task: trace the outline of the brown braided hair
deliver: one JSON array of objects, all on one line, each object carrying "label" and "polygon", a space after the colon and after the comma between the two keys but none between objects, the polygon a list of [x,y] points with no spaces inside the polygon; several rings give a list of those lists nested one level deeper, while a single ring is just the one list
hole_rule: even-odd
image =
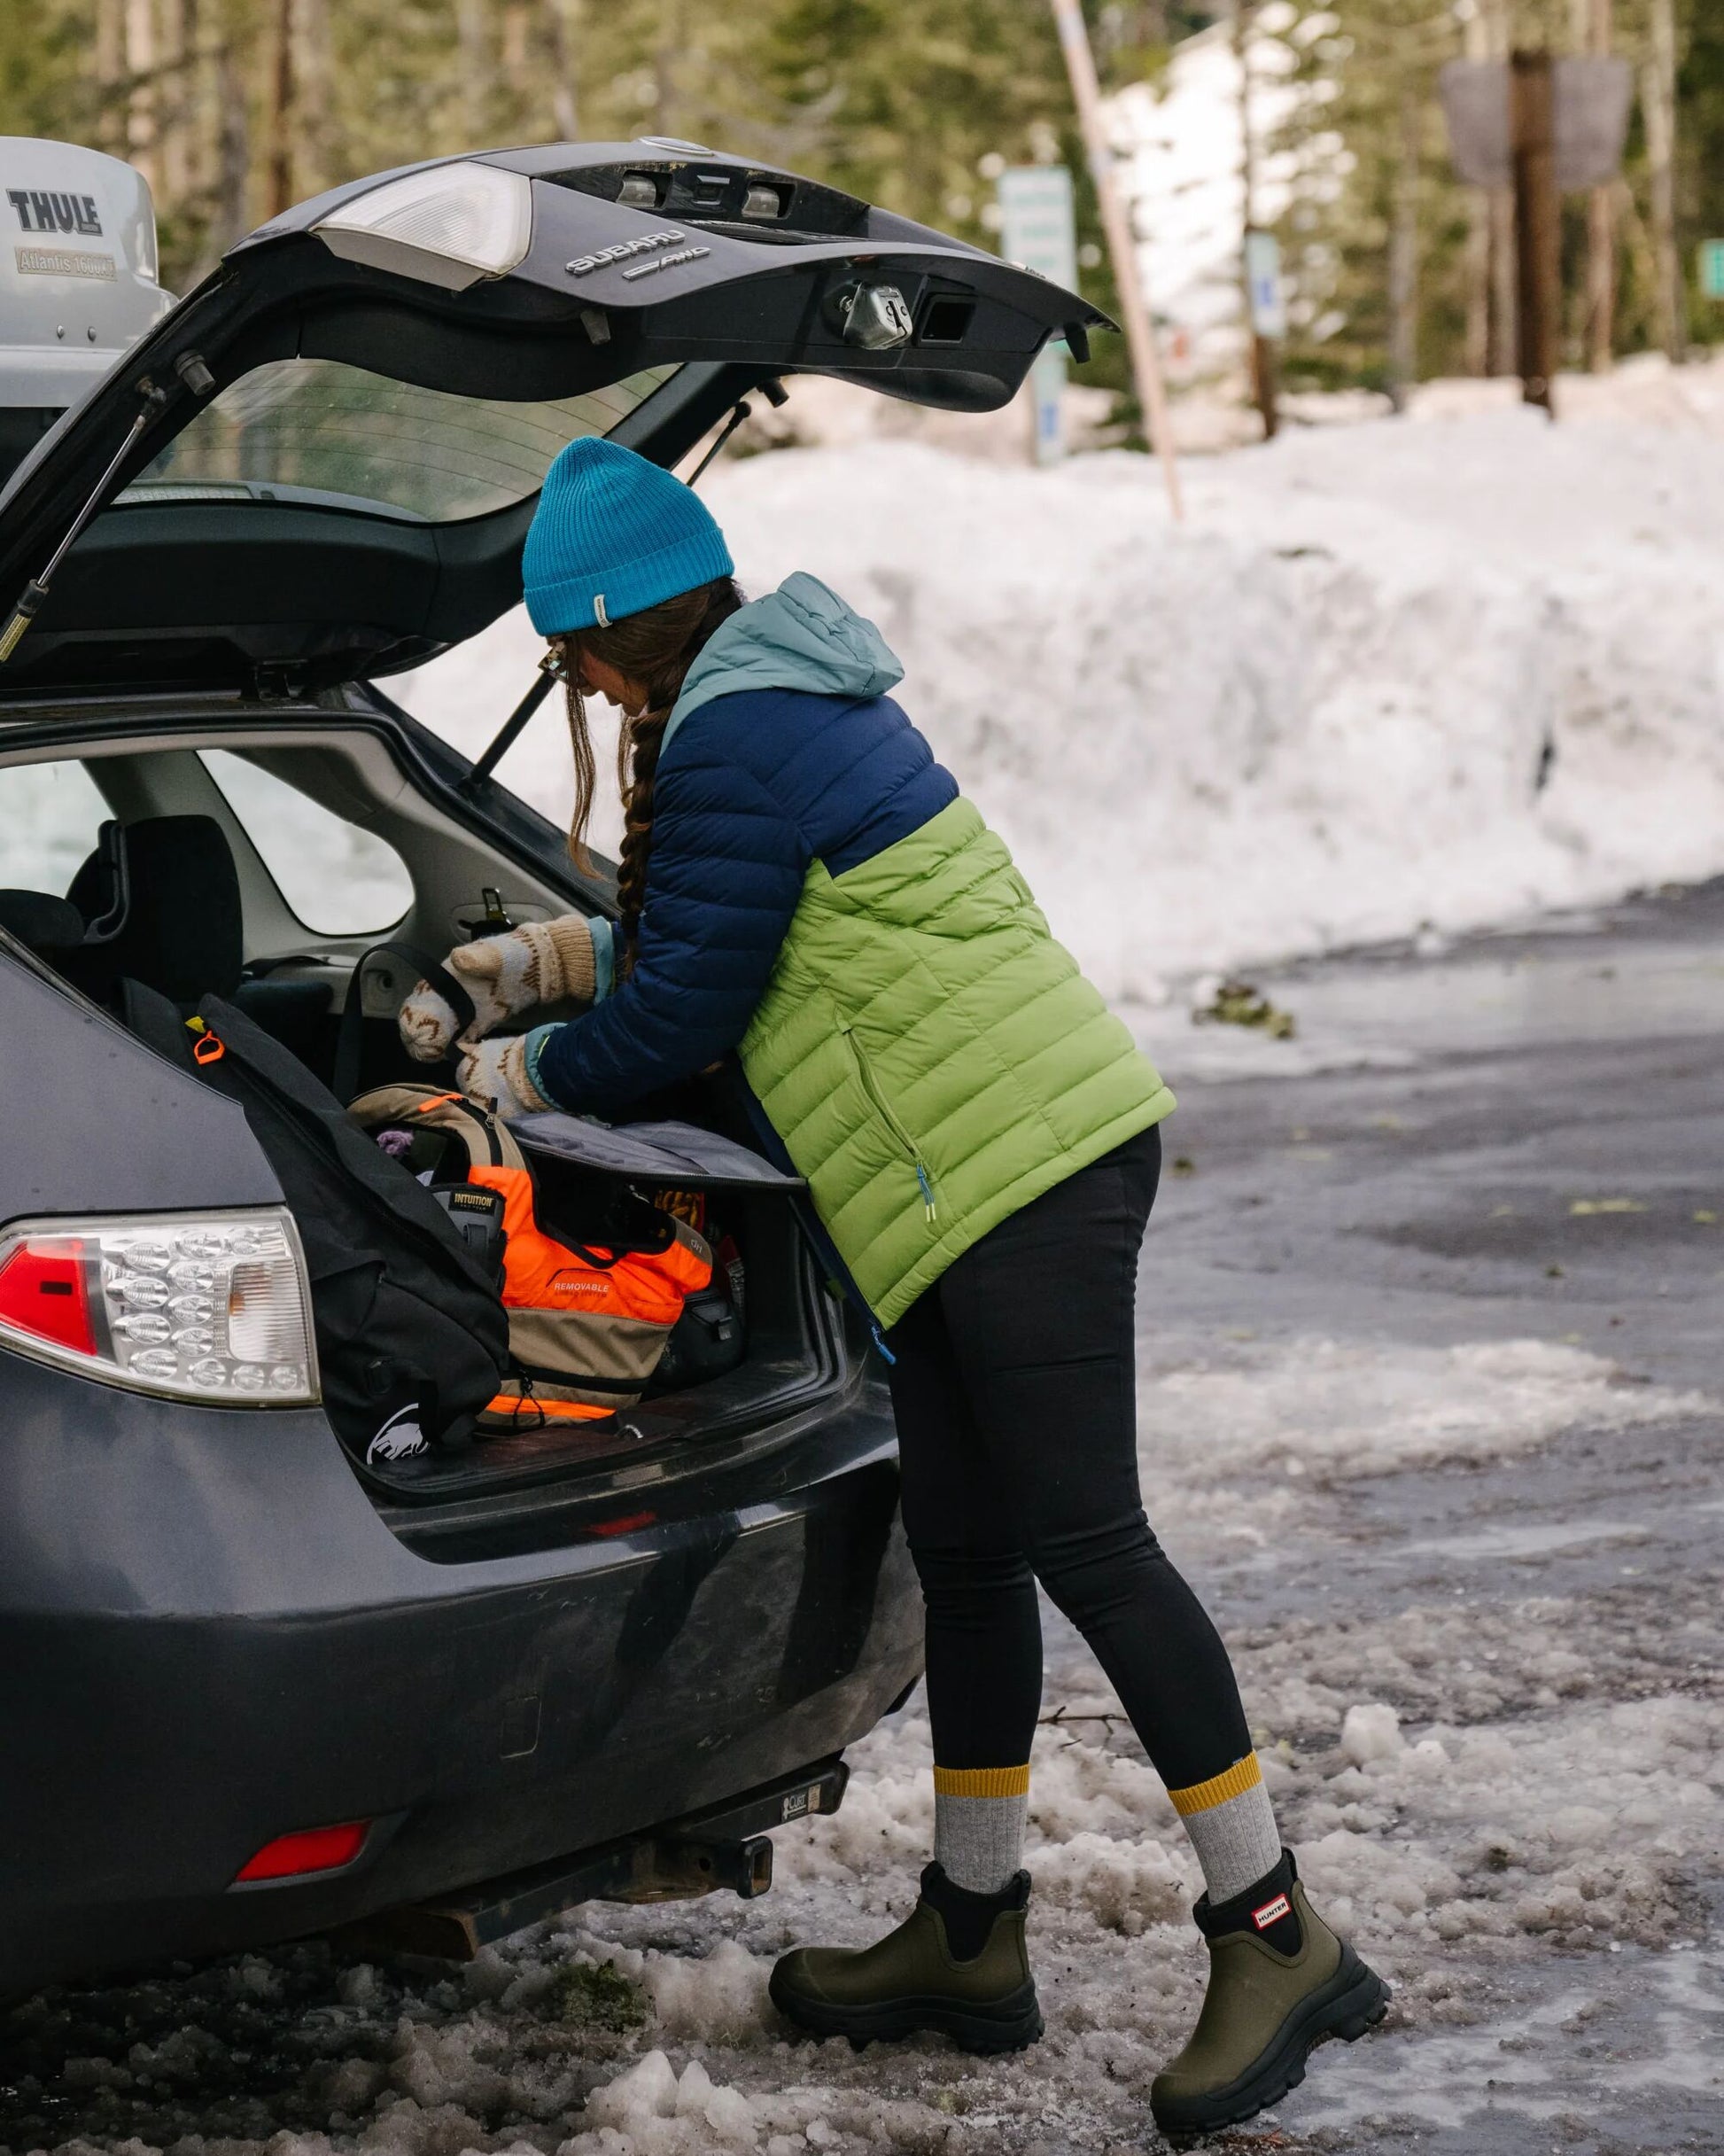
[{"label": "brown braided hair", "polygon": [[562,657],[577,788],[569,848],[579,866],[590,868],[586,839],[596,782],[595,765],[579,665],[583,651],[616,669],[644,693],[640,710],[625,713],[618,738],[617,781],[625,815],[617,878],[623,971],[630,970],[644,899],[652,833],[654,782],[664,730],[690,665],[718,626],[744,603],[742,595],[732,578],[713,580],[608,626],[586,628],[550,639]]}]

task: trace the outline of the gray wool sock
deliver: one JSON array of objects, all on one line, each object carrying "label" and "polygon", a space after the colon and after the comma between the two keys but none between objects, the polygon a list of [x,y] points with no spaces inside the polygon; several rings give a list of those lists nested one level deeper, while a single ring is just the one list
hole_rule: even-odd
[{"label": "gray wool sock", "polygon": [[1029,1765],[1016,1768],[971,1770],[935,1769],[936,1806],[935,1859],[954,1884],[977,1894],[998,1894],[1021,1867],[1028,1805]]},{"label": "gray wool sock", "polygon": [[1212,1905],[1225,1903],[1264,1878],[1280,1862],[1282,1845],[1272,1807],[1255,1753],[1252,1753],[1207,1782],[1169,1793],[1198,1855]]}]

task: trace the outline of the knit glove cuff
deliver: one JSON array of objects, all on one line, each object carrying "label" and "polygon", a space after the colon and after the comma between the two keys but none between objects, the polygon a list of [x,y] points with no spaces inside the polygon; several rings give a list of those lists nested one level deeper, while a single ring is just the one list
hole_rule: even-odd
[{"label": "knit glove cuff", "polygon": [[527,922],[504,934],[457,946],[446,961],[473,1001],[475,1018],[463,1035],[453,1008],[428,984],[421,981],[401,1007],[398,1026],[404,1047],[416,1061],[439,1062],[456,1046],[485,1039],[506,1020],[538,1005],[567,998],[591,1004],[594,997],[596,968],[592,928],[585,917],[575,914],[546,922]]},{"label": "knit glove cuff", "polygon": [[533,1084],[527,1065],[527,1037],[514,1036],[475,1044],[464,1052],[458,1068],[458,1083],[463,1094],[488,1107],[506,1120],[516,1116],[547,1111],[553,1107]]}]

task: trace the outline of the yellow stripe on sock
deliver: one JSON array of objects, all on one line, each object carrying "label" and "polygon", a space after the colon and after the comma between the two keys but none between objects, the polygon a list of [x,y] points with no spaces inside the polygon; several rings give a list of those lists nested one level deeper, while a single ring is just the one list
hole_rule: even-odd
[{"label": "yellow stripe on sock", "polygon": [[1260,1786],[1262,1773],[1255,1752],[1247,1755],[1221,1774],[1197,1785],[1168,1793],[1177,1813],[1184,1817],[1211,1810]]},{"label": "yellow stripe on sock", "polygon": [[934,1771],[936,1795],[970,1798],[1006,1798],[1028,1795],[1030,1769],[1027,1763],[1021,1766],[974,1770],[952,1770],[936,1765]]}]

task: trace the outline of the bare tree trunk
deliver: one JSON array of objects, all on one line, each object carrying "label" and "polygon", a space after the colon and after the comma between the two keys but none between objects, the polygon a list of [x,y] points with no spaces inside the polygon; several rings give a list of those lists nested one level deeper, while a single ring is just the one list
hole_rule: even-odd
[{"label": "bare tree trunk", "polygon": [[[1491,372],[1491,264],[1492,252],[1491,199],[1487,191],[1471,187],[1465,191],[1468,223],[1463,259],[1464,307],[1464,363],[1467,373],[1479,377]],[[1464,26],[1464,49],[1465,58],[1476,62],[1491,58],[1489,25],[1481,9],[1475,7]]]},{"label": "bare tree trunk", "polygon": [[1417,374],[1419,151],[1419,102],[1414,80],[1404,75],[1399,92],[1397,166],[1394,183],[1388,268],[1390,324],[1390,394],[1396,412],[1403,411]]},{"label": "bare tree trunk", "polygon": [[[1518,263],[1513,190],[1503,188],[1490,191],[1488,198],[1491,289],[1487,370],[1493,377],[1516,374],[1518,332]],[[1506,63],[1512,46],[1512,19],[1510,0],[1486,0],[1488,56]]]},{"label": "bare tree trunk", "polygon": [[94,27],[94,67],[98,101],[97,139],[99,146],[113,154],[125,154],[125,133],[120,87],[126,74],[125,41],[125,0],[97,0]]},{"label": "bare tree trunk", "polygon": [[298,156],[296,183],[301,198],[321,191],[334,182],[337,133],[333,105],[335,81],[328,0],[294,0],[296,38],[295,134]]},{"label": "bare tree trunk", "polygon": [[1657,257],[1660,339],[1672,362],[1681,362],[1686,355],[1686,296],[1675,230],[1674,185],[1677,54],[1674,0],[1650,0],[1650,56],[1642,74],[1642,100],[1647,146],[1653,241]]},{"label": "bare tree trunk", "polygon": [[193,158],[192,137],[196,117],[190,90],[186,0],[160,0],[160,41],[161,78],[159,105],[160,177],[162,202],[172,214],[181,211],[190,191]]},{"label": "bare tree trunk", "polygon": [[532,70],[530,58],[531,11],[525,0],[508,0],[502,11],[501,74],[511,103],[511,126],[517,126],[532,98]]},{"label": "bare tree trunk", "polygon": [[252,223],[249,192],[251,145],[249,96],[242,55],[236,46],[231,16],[223,24],[222,39],[215,62],[220,120],[217,144],[216,198],[206,243],[206,269],[250,229]]},{"label": "bare tree trunk", "polygon": [[1611,187],[1614,223],[1623,260],[1633,268],[1632,287],[1636,303],[1631,315],[1620,324],[1624,343],[1655,342],[1658,331],[1658,274],[1656,252],[1628,178],[1619,175]]},{"label": "bare tree trunk", "polygon": [[125,0],[125,55],[128,90],[126,141],[127,155],[154,191],[159,183],[158,149],[159,119],[156,29],[153,0]]},{"label": "bare tree trunk", "polygon": [[579,137],[580,110],[579,88],[584,0],[554,0],[555,62],[552,97],[552,118],[556,138],[566,141]]},{"label": "bare tree trunk", "polygon": [[686,43],[683,0],[661,0],[660,36],[654,54],[653,71],[655,84],[653,132],[660,136],[675,137],[680,135],[679,65]]},{"label": "bare tree trunk", "polygon": [[461,114],[466,148],[485,147],[488,132],[492,69],[485,0],[457,0],[456,12],[458,48],[461,70]]},{"label": "bare tree trunk", "polygon": [[1239,76],[1240,143],[1241,230],[1240,285],[1244,330],[1253,399],[1262,416],[1264,440],[1273,440],[1279,430],[1276,354],[1269,340],[1258,333],[1254,315],[1250,259],[1251,237],[1256,229],[1257,190],[1256,138],[1252,105],[1253,80],[1250,43],[1256,0],[1233,0],[1232,36]]},{"label": "bare tree trunk", "polygon": [[[1617,247],[1612,186],[1608,183],[1592,189],[1588,204],[1588,238],[1586,305],[1588,364],[1594,372],[1608,372],[1613,365],[1617,276]],[[1608,56],[1613,44],[1612,0],[1588,0],[1587,51],[1596,56]]]},{"label": "bare tree trunk", "polygon": [[269,93],[269,160],[267,217],[278,216],[295,201],[294,130],[296,122],[294,64],[295,0],[276,0]]}]

